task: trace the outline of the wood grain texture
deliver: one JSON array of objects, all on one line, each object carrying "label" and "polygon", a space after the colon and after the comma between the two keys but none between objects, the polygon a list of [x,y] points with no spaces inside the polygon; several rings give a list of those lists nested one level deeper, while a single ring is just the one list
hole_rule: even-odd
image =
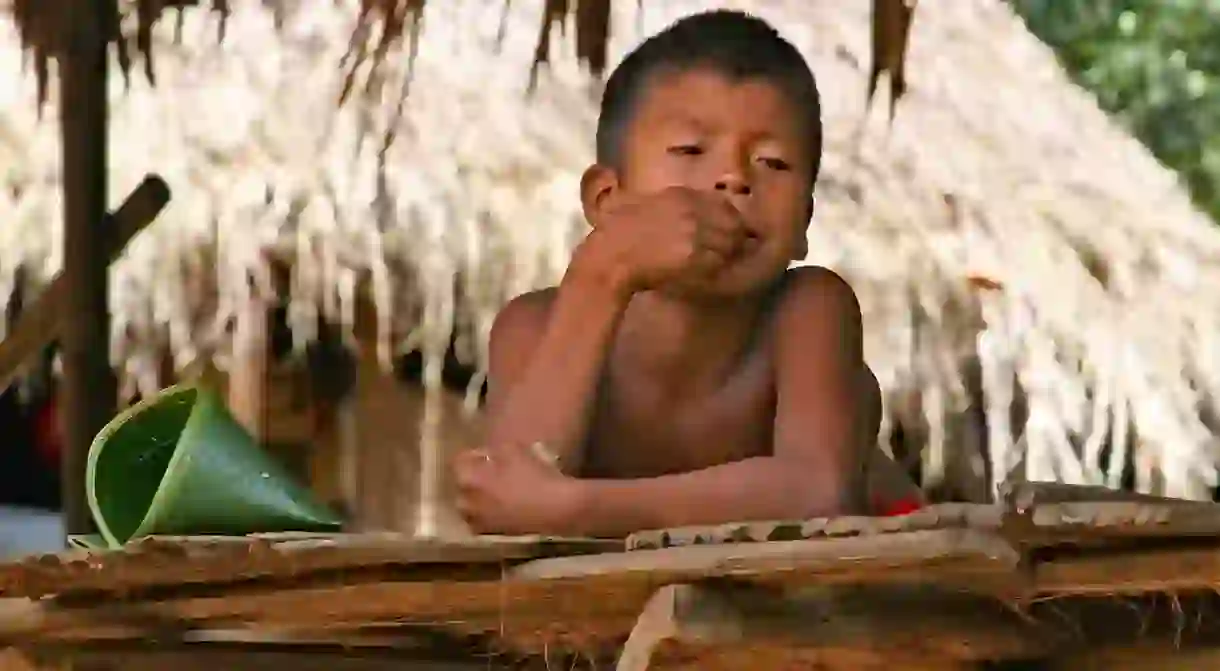
[{"label": "wood grain texture", "polygon": [[245,537],[149,537],[116,551],[95,552],[83,550],[32,557],[0,567],[0,597],[39,597],[51,594],[124,594],[156,587],[235,583],[261,578],[294,580],[318,573],[340,571],[370,571],[378,569],[497,564],[557,555],[569,555],[622,548],[619,542],[594,540],[532,537],[477,537],[446,539],[416,539],[404,534],[290,534],[259,534]]},{"label": "wood grain texture", "polygon": [[706,659],[738,654],[742,650],[779,651],[808,663],[850,662],[867,666],[883,662],[949,662],[1042,656],[1055,641],[1038,623],[1023,619],[990,600],[925,587],[892,589],[815,589],[784,597],[766,591],[690,585],[672,585],[657,591],[642,613],[623,648],[616,671],[644,671],[694,657]]}]

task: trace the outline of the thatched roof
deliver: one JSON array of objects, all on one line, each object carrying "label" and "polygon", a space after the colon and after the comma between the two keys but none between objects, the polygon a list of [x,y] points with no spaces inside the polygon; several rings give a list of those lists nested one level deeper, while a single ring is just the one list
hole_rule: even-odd
[{"label": "thatched roof", "polygon": [[[1014,373],[1028,396],[1027,467],[1031,478],[1117,483],[1119,469],[1102,464],[1101,441],[1112,429],[1121,465],[1125,447],[1133,450],[1140,485],[1178,495],[1202,496],[1214,473],[1216,439],[1200,419],[1220,411],[1217,316],[1220,312],[1220,232],[1192,206],[1176,179],[1069,81],[1046,48],[997,0],[921,3],[911,38],[908,95],[888,131],[883,113],[863,114],[870,25],[868,3],[795,0],[637,3],[624,0],[613,5],[610,64],[641,38],[688,11],[714,4],[749,8],[774,21],[809,57],[824,90],[828,148],[809,260],[842,270],[857,288],[865,309],[868,355],[896,409],[914,394],[936,449],[946,419],[965,407],[962,365],[979,358],[993,431],[990,449],[1000,479],[1021,453],[1004,429]],[[188,9],[177,46],[172,22],[156,28],[157,88],[138,77],[113,82],[112,183],[116,200],[147,171],[159,171],[174,188],[175,200],[157,223],[135,241],[113,274],[114,360],[136,379],[153,386],[162,351],[174,351],[179,365],[226,345],[226,324],[251,291],[246,276],[265,281],[267,249],[295,259],[291,296],[297,334],[308,339],[317,311],[348,319],[357,283],[370,280],[387,346],[424,346],[431,355],[443,348],[455,323],[468,342],[484,344],[495,310],[513,295],[557,280],[581,231],[576,180],[591,158],[597,87],[567,41],[557,38],[531,98],[525,97],[543,3],[477,0],[428,4],[407,104],[398,111],[408,58],[393,52],[385,61],[385,88],[377,99],[334,105],[347,80],[340,64],[358,19],[357,0],[298,3],[277,18],[261,1],[231,2],[224,45],[217,43],[217,14]],[[35,117],[36,84],[11,26],[2,25],[0,43],[0,283],[23,263],[44,279],[59,265],[60,202],[56,124]],[[378,160],[388,129],[397,137]]]}]

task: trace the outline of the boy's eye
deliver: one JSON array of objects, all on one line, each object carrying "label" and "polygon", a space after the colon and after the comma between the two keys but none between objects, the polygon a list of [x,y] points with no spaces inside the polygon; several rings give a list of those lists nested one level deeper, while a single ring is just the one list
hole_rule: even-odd
[{"label": "boy's eye", "polygon": [[781,159],[763,157],[758,160],[764,164],[768,168],[779,171],[787,171],[791,169],[791,166],[785,161]]},{"label": "boy's eye", "polygon": [[693,156],[700,155],[704,153],[702,148],[696,145],[678,145],[669,148],[669,153],[676,155],[687,156]]}]

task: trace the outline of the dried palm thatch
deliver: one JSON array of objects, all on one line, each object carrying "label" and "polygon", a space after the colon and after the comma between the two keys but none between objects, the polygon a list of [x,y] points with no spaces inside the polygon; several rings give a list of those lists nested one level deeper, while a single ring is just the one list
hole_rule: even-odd
[{"label": "dried palm thatch", "polygon": [[[392,50],[405,42],[413,56],[427,0],[361,0],[358,17],[344,60],[346,80],[341,99],[347,99],[363,66],[368,65],[365,85],[370,93],[381,89],[380,67]],[[604,73],[607,64],[611,13],[611,0],[544,0],[531,69],[531,81],[540,66],[549,63],[552,33],[556,26],[563,28],[570,18],[575,21],[575,53],[595,77]],[[155,82],[155,56],[151,36],[155,25],[171,10],[176,10],[177,35],[181,35],[184,9],[199,5],[198,0],[106,0],[108,15],[103,29],[108,40],[114,44],[120,70],[129,81],[134,51],[144,58],[144,70],[149,82]],[[8,0],[23,46],[31,56],[39,87],[39,104],[46,102],[49,65],[61,48],[66,30],[64,22],[73,20],[67,0]],[[904,65],[907,40],[916,0],[872,0],[873,52],[868,93],[871,99],[881,72],[891,74],[891,111],[905,89]],[[223,39],[230,8],[230,0],[211,0],[210,9],[219,15],[219,39]],[[263,0],[263,4],[277,17],[277,26],[287,9],[285,0]],[[503,0],[506,14],[511,8],[512,0]],[[126,16],[134,18],[126,27],[122,18]]]},{"label": "dried palm thatch", "polygon": [[[1203,420],[1219,412],[1220,232],[1192,207],[1175,178],[1068,81],[1047,49],[997,0],[923,4],[910,36],[910,87],[894,126],[866,112],[864,87],[870,62],[870,12],[867,3],[666,0],[663,4],[612,3],[607,63],[614,63],[629,46],[686,12],[712,5],[748,8],[774,21],[807,54],[824,87],[827,153],[808,261],[837,268],[853,282],[865,307],[868,355],[897,413],[911,397],[929,429],[932,470],[948,457],[943,428],[968,403],[962,368],[973,359],[981,365],[994,479],[1000,480],[1022,458],[1030,478],[1117,485],[1124,464],[1133,460],[1140,489],[1203,497],[1214,480],[1216,439]],[[545,67],[535,71],[539,18],[567,3],[479,0],[427,4],[419,41],[387,43],[375,89],[339,108],[334,104],[355,74],[368,78],[368,65],[338,69],[360,25],[357,1],[264,3],[248,0],[228,6],[225,44],[216,43],[220,16],[201,9],[184,10],[180,26],[156,25],[148,37],[157,55],[157,89],[138,78],[115,84],[112,117],[113,189],[121,194],[149,169],[161,172],[179,195],[159,222],[134,243],[113,271],[113,360],[133,383],[155,387],[162,351],[172,351],[179,366],[228,346],[227,326],[252,294],[268,287],[267,252],[293,259],[290,318],[301,341],[310,339],[319,312],[350,325],[356,288],[366,281],[377,304],[384,350],[422,347],[435,385],[443,351],[455,329],[475,363],[485,363],[487,334],[497,307],[521,291],[556,282],[583,230],[576,196],[579,173],[591,159],[597,85],[571,43],[548,35]],[[6,25],[0,34],[0,297],[19,265],[44,279],[59,266],[59,172],[55,125],[36,118],[37,77],[23,67],[20,37]],[[1007,411],[1019,388],[1025,394],[1030,416],[1021,441]],[[411,99],[401,104],[410,69]]]}]

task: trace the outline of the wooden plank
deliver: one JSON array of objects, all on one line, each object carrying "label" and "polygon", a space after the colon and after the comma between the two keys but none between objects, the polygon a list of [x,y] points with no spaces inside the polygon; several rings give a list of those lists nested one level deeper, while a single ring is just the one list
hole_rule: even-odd
[{"label": "wooden plank", "polygon": [[655,550],[538,560],[515,568],[510,574],[518,580],[566,580],[635,573],[649,575],[662,582],[680,582],[709,577],[781,577],[787,574],[816,575],[818,580],[903,579],[902,568],[923,571],[931,578],[940,569],[947,574],[955,571],[1011,573],[1020,560],[1019,554],[1007,543],[997,536],[966,529],[938,530],[807,540],[721,545],[696,545]]},{"label": "wooden plank", "polygon": [[736,671],[749,670],[856,671],[944,671],[978,671],[979,666],[971,662],[954,663],[947,660],[910,659],[905,657],[894,660],[876,660],[869,656],[854,656],[849,652],[830,655],[811,654],[807,651],[791,651],[783,649],[763,649],[746,647],[722,651],[714,655],[703,655],[691,660],[668,660],[657,669],[665,671]]},{"label": "wooden plank", "polygon": [[934,530],[967,528],[983,531],[1000,529],[1003,512],[1001,508],[986,504],[947,503],[932,505],[908,515],[895,517],[848,516],[807,520],[734,523],[714,526],[698,526],[637,532],[627,538],[627,550],[634,551],[707,544],[782,541],[872,535]]},{"label": "wooden plank", "polygon": [[1032,512],[1032,521],[1037,527],[1094,531],[1100,533],[1149,536],[1174,536],[1213,535],[1220,531],[1220,504],[1193,502],[1185,505],[1179,502],[1164,503],[1111,501],[1107,502],[1073,502],[1037,505]]},{"label": "wooden plank", "polygon": [[655,588],[669,583],[719,578],[782,580],[786,586],[804,582],[893,584],[903,580],[927,581],[948,576],[981,588],[990,576],[1008,580],[1019,557],[1001,541],[974,533],[941,531],[890,536],[727,546],[706,546],[537,560],[480,580],[457,582],[445,580],[306,586],[291,589],[235,588],[194,595],[158,594],[155,599],[127,603],[113,601],[77,606],[44,600],[0,622],[0,632],[29,637],[71,638],[127,635],[116,628],[161,632],[235,624],[275,628],[349,628],[387,622],[459,622],[472,632],[496,631],[522,646],[543,645],[562,639],[574,646],[625,635]]},{"label": "wooden plank", "polygon": [[1063,656],[1047,662],[1044,667],[1047,671],[1197,671],[1220,668],[1220,647],[1186,647],[1171,645],[1152,646],[1127,646],[1108,648]]},{"label": "wooden plank", "polygon": [[[246,537],[152,537],[134,543],[121,550],[106,552],[77,551],[32,557],[0,567],[0,597],[40,597],[50,594],[67,595],[85,592],[125,593],[157,587],[230,583],[255,579],[300,580],[316,573],[339,571],[372,571],[391,568],[416,568],[454,565],[451,577],[457,579],[464,572],[460,565],[490,565],[489,571],[498,576],[500,562],[516,562],[543,557],[620,549],[621,543],[607,540],[488,536],[448,539],[418,539],[402,534],[259,534]],[[420,579],[433,579],[445,572],[443,568],[423,572]]]},{"label": "wooden plank", "polygon": [[1015,544],[1025,547],[1050,547],[1059,545],[1098,546],[1125,544],[1140,540],[1185,539],[1220,536],[1220,505],[1206,503],[1105,501],[1040,504],[1024,513],[1006,515],[1001,534]]},{"label": "wooden plank", "polygon": [[0,671],[38,671],[36,664],[20,651],[13,648],[4,648],[0,645]]},{"label": "wooden plank", "polygon": [[1151,550],[1096,553],[1057,558],[1036,563],[1033,568],[1033,586],[1038,594],[1048,596],[1077,595],[1125,595],[1193,590],[1220,590],[1220,543],[1200,547],[1164,548]]},{"label": "wooden plank", "polygon": [[604,602],[589,602],[579,586],[569,586],[568,597],[557,604],[546,602],[553,591],[533,590],[521,585],[504,585],[488,580],[470,583],[450,582],[384,582],[277,589],[227,590],[218,594],[129,602],[115,600],[84,605],[26,600],[0,611],[0,640],[31,642],[161,639],[175,640],[194,630],[213,628],[276,631],[342,632],[393,623],[435,627],[448,626],[463,634],[479,635],[495,632],[508,636],[533,635],[543,627],[612,618],[611,637],[624,636],[649,593],[645,588]]},{"label": "wooden plank", "polygon": [[[463,661],[448,659],[431,659],[418,655],[392,651],[365,651],[340,649],[253,647],[198,645],[177,646],[130,645],[122,647],[71,649],[42,649],[23,653],[22,658],[29,667],[12,671],[32,671],[70,668],[75,669],[120,669],[124,671],[214,671],[219,668],[229,671],[328,671],[335,669],[350,671],[496,671],[513,667],[490,660],[473,658]],[[0,671],[9,671],[1,665]]]},{"label": "wooden plank", "polygon": [[[755,522],[646,531],[631,534],[626,541],[630,551],[694,545],[744,543],[889,534],[942,529],[971,529],[984,532],[996,532],[1024,547],[1042,547],[1067,544],[1103,545],[1143,538],[1164,538],[1220,535],[1220,504],[1160,498],[1088,487],[1043,487],[1044,483],[1029,483],[1012,489],[1006,505],[939,503],[905,516],[891,517],[852,516],[795,521]],[[1090,495],[1099,500],[1077,500]]]},{"label": "wooden plank", "polygon": [[942,659],[920,659],[905,655],[892,659],[878,659],[871,653],[857,654],[849,650],[823,652],[817,651],[742,646],[737,648],[727,648],[685,658],[665,659],[649,669],[659,671],[771,671],[775,670],[834,671],[978,671],[980,667],[972,662],[958,662]]},{"label": "wooden plank", "polygon": [[[24,363],[59,336],[67,306],[66,294],[69,289],[64,275],[61,271],[22,313],[16,324],[0,342],[0,389],[7,388],[16,378]],[[107,258],[112,262],[131,239],[153,221],[170,201],[170,190],[159,176],[149,175],[131,192],[118,209],[106,217],[103,227],[112,232],[114,239]]]},{"label": "wooden plank", "polygon": [[670,585],[658,591],[648,603],[627,640],[617,665],[617,671],[640,671],[666,667],[667,659],[715,656],[737,648],[766,648],[807,653],[799,656],[807,663],[833,664],[848,656],[853,663],[931,660],[946,662],[1037,657],[1046,653],[1053,639],[1036,623],[1022,619],[993,600],[950,593],[927,587],[903,588],[813,589],[785,598],[773,592],[729,586]]},{"label": "wooden plank", "polygon": [[1007,482],[1001,485],[998,494],[998,498],[1004,506],[1020,511],[1027,510],[1040,505],[1060,503],[1136,502],[1178,505],[1211,505],[1211,502],[1204,502],[1170,498],[1104,487],[1047,482],[1023,482]]},{"label": "wooden plank", "polygon": [[1109,649],[1220,647],[1220,597],[1213,590],[1175,593],[1151,593],[1140,595],[1102,595],[1044,597],[1019,607],[1023,616],[1046,624],[1057,640],[1052,659],[1068,657]]},{"label": "wooden plank", "polygon": [[[842,668],[865,668],[865,663],[886,659],[907,662],[1029,655],[1042,651],[1045,643],[1054,642],[1054,637],[1043,633],[1038,623],[1016,617],[997,602],[925,587],[892,587],[818,588],[787,599],[759,590],[716,592],[710,607],[681,605],[681,629],[666,639],[658,654],[668,664],[675,660],[697,658],[710,661],[734,650],[749,650],[758,655],[828,664],[853,661]],[[581,606],[561,605],[559,609],[507,607],[499,624],[485,612],[480,627],[523,654],[565,653],[604,650],[622,640],[639,620],[620,600],[618,610],[587,601]],[[85,643],[98,638],[85,627],[114,627],[113,620],[133,622],[135,612],[144,620],[126,638],[171,640],[176,632],[201,625],[208,605],[199,599],[185,609],[177,607],[171,615],[159,602],[144,609],[108,607],[94,614],[42,608],[45,618],[42,630],[20,633],[26,644],[52,639]],[[302,612],[312,612],[313,636],[322,638],[327,630],[319,629],[326,608],[355,602],[351,592],[331,600],[270,604],[282,616],[273,622],[261,618],[257,626],[283,634],[289,607],[298,623]],[[571,626],[575,632],[590,625],[602,628],[592,636],[561,638],[553,627]],[[471,632],[470,613],[450,613],[452,629]],[[381,585],[390,589],[377,599],[383,610],[393,598],[393,585]],[[352,622],[342,613],[339,622],[349,627],[365,626],[371,619]],[[213,610],[211,624],[237,623]],[[194,616],[189,623],[171,619],[189,612]],[[227,608],[223,599],[216,599],[211,608]],[[380,617],[397,620],[391,611],[381,610]],[[375,613],[365,601],[365,618]],[[51,637],[46,625],[60,626]],[[731,617],[717,613],[717,608],[730,611]],[[164,616],[159,628],[154,620]],[[648,603],[647,594],[637,602]]]},{"label": "wooden plank", "polygon": [[[690,668],[766,668],[734,666],[725,660],[772,659],[842,668],[872,668],[874,664],[1007,656],[1020,658],[1080,653],[1094,646],[1161,645],[1197,645],[1220,640],[1220,598],[1215,595],[1132,598],[1065,598],[1031,601],[1005,612],[1003,602],[953,591],[957,585],[929,585],[927,575],[921,583],[865,582],[799,588],[786,600],[773,587],[717,583],[709,606],[682,611],[676,647],[659,647],[661,659],[716,659]],[[23,607],[0,608],[0,637],[29,644],[58,641],[88,641],[108,638],[175,640],[216,628],[339,639],[377,625],[429,627],[461,634],[492,635],[507,649],[524,653],[602,651],[627,637],[656,591],[646,575],[612,575],[604,572],[590,578],[523,582],[508,576],[502,581],[335,585],[281,590],[232,590],[205,596],[186,595],[134,602],[110,601],[89,606],[25,601]],[[731,617],[706,615],[730,608]]]},{"label": "wooden plank", "polygon": [[[1027,548],[1059,544],[1095,544],[1151,537],[1160,539],[1220,534],[1220,512],[1209,506],[1186,507],[1145,503],[1106,502],[1041,505],[1018,519],[1005,518],[999,532],[1008,540],[960,526],[996,527],[993,507],[934,507],[906,518],[818,520],[786,527],[781,523],[724,527],[710,531],[732,541],[727,547],[760,546],[752,550],[717,550],[715,545],[701,544],[701,530],[674,530],[667,540],[663,533],[637,535],[631,540],[637,548],[655,542],[675,544],[690,552],[655,555],[659,550],[635,550],[626,558],[618,556],[573,560],[559,559],[522,568],[522,579],[549,579],[568,571],[596,571],[600,561],[611,573],[644,572],[663,582],[682,581],[700,573],[720,571],[715,562],[745,562],[753,570],[781,574],[791,570],[781,564],[792,556],[804,562],[821,562],[828,572],[848,552],[881,553],[873,564],[863,560],[850,563],[853,572],[884,569],[897,576],[893,561],[923,572],[928,562],[971,563],[992,573],[1008,571],[1018,559],[1012,542]],[[517,561],[558,554],[597,553],[622,547],[611,541],[547,539],[514,539],[426,540],[387,534],[366,535],[269,536],[234,539],[150,539],[119,552],[97,555],[82,552],[32,558],[0,568],[0,596],[29,596],[86,591],[123,592],[157,586],[229,582],[259,578],[290,580],[327,570],[367,570],[425,564]],[[821,534],[823,539],[740,544],[742,538],[774,538]],[[959,527],[929,531],[899,531],[922,525],[955,525]],[[1005,560],[977,563],[981,555]],[[909,553],[898,561],[892,553]],[[812,572],[808,563],[798,571]]]}]

